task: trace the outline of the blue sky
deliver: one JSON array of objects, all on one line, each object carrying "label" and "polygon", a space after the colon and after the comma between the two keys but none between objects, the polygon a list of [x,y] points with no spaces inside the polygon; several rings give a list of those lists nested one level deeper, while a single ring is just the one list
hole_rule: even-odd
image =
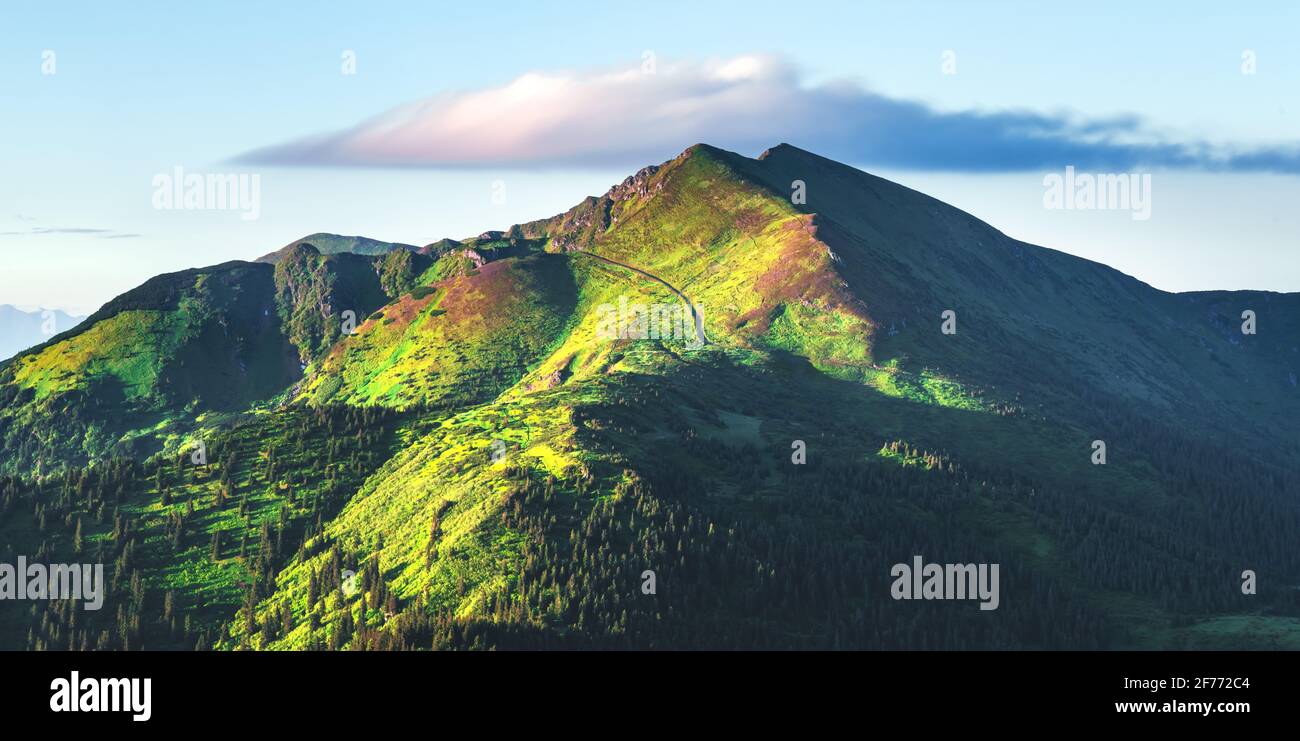
[{"label": "blue sky", "polygon": [[[327,231],[421,244],[551,215],[707,135],[760,149],[785,139],[832,156],[872,159],[856,164],[962,207],[1015,237],[1105,262],[1167,291],[1234,287],[1300,291],[1298,158],[1289,160],[1300,137],[1300,63],[1292,41],[1300,13],[1292,3],[1260,3],[1237,9],[1207,2],[1136,8],[1128,3],[1089,3],[1086,11],[1062,11],[1035,3],[766,3],[741,3],[221,3],[217,4],[137,3],[113,10],[89,3],[42,3],[6,9],[0,37],[0,302],[87,311],[159,272],[258,256],[310,232]],[[662,83],[651,103],[671,107],[671,96],[713,84],[735,59],[762,59],[770,72],[751,91],[771,90],[781,109],[726,121],[727,101],[708,119],[652,131],[624,130],[628,151],[581,152],[573,146],[619,143],[598,129],[558,143],[547,162],[512,161],[517,147],[448,168],[447,161],[474,147],[481,122],[450,133],[448,94],[486,95],[460,103],[487,116],[524,74],[598,91],[604,76],[641,68],[652,51]],[[1138,222],[1124,212],[1044,209],[1043,176],[1071,164],[1152,173],[1152,217]],[[179,166],[198,173],[256,173],[261,183],[259,219],[245,220],[232,211],[156,210],[152,178]],[[411,105],[422,114],[395,139],[415,148],[420,167],[384,167],[388,153],[346,140],[323,159],[247,155],[342,131],[390,130],[395,116],[409,124]],[[1011,165],[1057,123],[1070,125],[1069,142],[1048,138],[1048,154],[1026,166]],[[600,117],[580,109],[602,103],[580,93],[562,100],[583,123]],[[1266,165],[1229,165],[1226,157],[1244,152]],[[1020,140],[984,141],[1023,130],[1025,120],[1036,122]],[[343,52],[355,52],[356,74],[342,74]],[[1155,156],[1172,146],[1186,162]],[[1242,74],[1245,52],[1254,59],[1253,74]]]}]

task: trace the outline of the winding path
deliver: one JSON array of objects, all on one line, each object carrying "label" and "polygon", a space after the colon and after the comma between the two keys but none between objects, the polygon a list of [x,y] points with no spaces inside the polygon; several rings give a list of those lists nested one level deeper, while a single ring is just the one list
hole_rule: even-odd
[{"label": "winding path", "polygon": [[690,310],[694,319],[697,340],[701,346],[709,344],[704,329],[702,315],[697,306],[680,290],[662,278],[639,268],[606,257],[582,250],[573,250],[571,254],[581,254],[609,264],[623,268],[655,281],[664,286],[682,300]]}]

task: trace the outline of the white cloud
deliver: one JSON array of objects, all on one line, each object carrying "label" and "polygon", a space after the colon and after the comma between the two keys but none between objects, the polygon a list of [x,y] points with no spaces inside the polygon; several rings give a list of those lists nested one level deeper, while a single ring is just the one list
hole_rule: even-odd
[{"label": "white cloud", "polygon": [[249,160],[294,164],[466,166],[576,164],[580,165],[623,164],[670,156],[695,140],[758,142],[772,138],[772,129],[796,130],[807,114],[790,100],[799,93],[793,72],[773,57],[749,56],[719,61],[659,64],[656,73],[644,73],[641,68],[583,73],[528,73],[501,87],[440,95],[390,110],[348,130],[263,149],[248,155]]},{"label": "white cloud", "polygon": [[291,165],[459,167],[632,167],[664,160],[695,141],[752,153],[783,140],[853,164],[932,170],[979,171],[1054,169],[1068,165],[1116,170],[1152,166],[1300,172],[1300,156],[1294,146],[1248,151],[1209,146],[1203,142],[1169,142],[1150,132],[1134,116],[1092,121],[1071,116],[1016,112],[939,112],[922,103],[885,97],[851,84],[805,86],[794,68],[774,56],[750,55],[721,60],[660,63],[652,74],[637,66],[628,69],[578,72],[529,72],[500,87],[442,94],[390,110],[347,130],[298,140],[244,154],[243,161]]}]

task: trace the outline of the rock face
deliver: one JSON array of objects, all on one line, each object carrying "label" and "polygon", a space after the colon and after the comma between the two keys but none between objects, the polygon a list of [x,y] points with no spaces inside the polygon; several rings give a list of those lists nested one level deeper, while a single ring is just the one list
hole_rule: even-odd
[{"label": "rock face", "polygon": [[652,190],[657,193],[663,189],[663,182],[661,181],[650,187],[650,179],[661,169],[657,164],[643,168],[617,185],[613,187],[606,193],[606,197],[614,201],[619,201],[633,196],[642,197],[649,195]]},{"label": "rock face", "polygon": [[578,250],[591,243],[594,238],[617,223],[616,206],[621,203],[651,197],[665,189],[665,178],[656,176],[660,174],[664,166],[652,165],[643,168],[612,187],[599,197],[589,197],[568,211],[553,218],[514,226],[511,233],[530,239],[548,239],[552,250],[563,251]]},{"label": "rock face", "polygon": [[339,339],[342,333],[344,311],[351,311],[357,326],[372,312],[389,301],[370,257],[346,253],[324,256],[311,244],[303,243],[295,246],[283,255],[274,270],[276,304],[287,336],[297,349],[301,362],[309,362]]},{"label": "rock face", "polygon": [[472,248],[467,248],[462,250],[457,254],[470,260],[471,260],[475,268],[480,268],[489,261],[488,258]]}]

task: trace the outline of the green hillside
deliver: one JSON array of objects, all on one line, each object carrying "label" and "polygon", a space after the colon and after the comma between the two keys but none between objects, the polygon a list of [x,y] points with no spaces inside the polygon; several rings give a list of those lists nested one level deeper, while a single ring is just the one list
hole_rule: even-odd
[{"label": "green hillside", "polygon": [[[1164,293],[1099,264],[1013,240],[967,214],[911,190],[783,144],[755,160],[700,144],[555,217],[425,248],[360,255],[293,246],[272,267],[242,262],[158,279],[112,303],[77,329],[0,369],[7,479],[0,479],[0,541],[21,553],[95,553],[116,565],[115,607],[70,625],[65,611],[1,614],[13,647],[392,648],[1259,648],[1300,646],[1300,570],[1290,553],[1300,521],[1299,295],[1256,292]],[[964,601],[902,602],[890,599],[890,566],[919,554],[934,562],[1002,564],[1000,607],[987,613]],[[82,426],[172,424],[170,444],[133,448],[81,432],[75,452],[54,413],[71,408]],[[228,344],[260,363],[255,385],[221,383]],[[1241,593],[1245,569],[1259,574],[1258,594]],[[1241,333],[1244,310],[1256,312],[1258,333]],[[199,466],[187,454],[200,439],[210,454]],[[943,311],[956,311],[956,334],[941,332]],[[1093,463],[1093,440],[1107,443],[1106,465]],[[355,311],[355,333],[344,332],[341,311]],[[807,203],[791,202],[794,181],[805,186]]]},{"label": "green hillside", "polygon": [[109,303],[76,327],[0,366],[0,451],[0,472],[42,471],[114,456],[143,456],[158,450],[163,440],[193,425],[196,415],[206,412],[239,413],[256,401],[276,395],[299,376],[291,346],[279,328],[271,267],[238,262],[160,276]]},{"label": "green hillside", "polygon": [[335,401],[359,405],[376,404],[399,408],[422,405],[455,406],[488,401],[515,383],[563,329],[577,294],[567,261],[555,255],[538,255],[492,263],[415,290],[371,315],[350,338],[336,345],[302,387],[304,397],[316,403]]}]

